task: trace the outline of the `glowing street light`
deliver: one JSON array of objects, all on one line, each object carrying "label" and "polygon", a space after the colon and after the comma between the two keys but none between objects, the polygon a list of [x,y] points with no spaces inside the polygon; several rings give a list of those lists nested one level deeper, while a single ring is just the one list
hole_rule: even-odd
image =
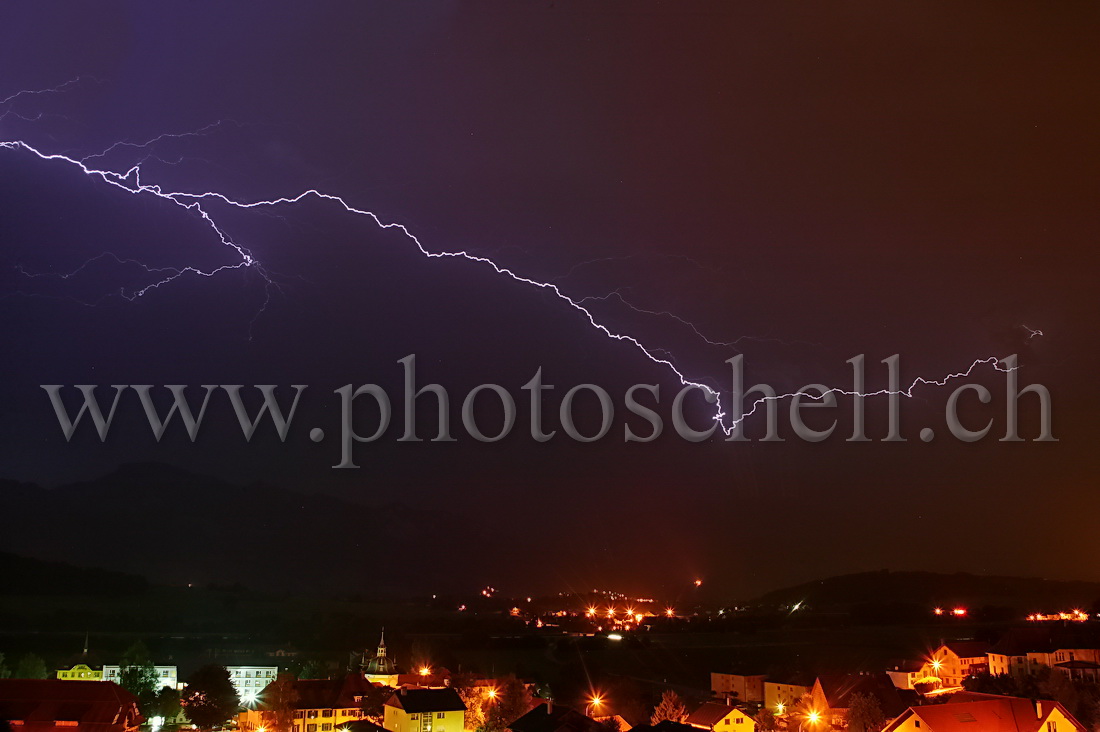
[{"label": "glowing street light", "polygon": [[422,666],[419,670],[419,674],[422,676],[427,676],[431,674],[431,668],[428,666]]},{"label": "glowing street light", "polygon": [[586,706],[586,716],[592,716],[592,710],[598,710],[603,704],[603,698],[598,694],[594,694]]},{"label": "glowing street light", "polygon": [[675,616],[675,611],[672,607],[668,607],[665,611],[666,616],[671,618]]}]

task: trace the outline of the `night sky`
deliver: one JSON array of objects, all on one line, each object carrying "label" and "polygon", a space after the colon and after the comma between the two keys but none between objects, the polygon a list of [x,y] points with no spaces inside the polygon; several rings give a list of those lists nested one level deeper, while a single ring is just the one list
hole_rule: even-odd
[{"label": "night sky", "polygon": [[[230,480],[333,495],[362,503],[365,532],[376,504],[447,511],[459,523],[508,527],[465,537],[484,557],[467,580],[522,592],[586,587],[669,588],[703,577],[716,594],[741,597],[795,582],[868,569],[926,569],[1100,580],[1096,444],[1098,119],[1097,7],[1080,3],[552,3],[8,3],[0,12],[0,98],[39,89],[0,104],[0,141],[23,140],[43,152],[83,158],[119,145],[87,165],[122,172],[141,162],[141,181],[169,191],[216,191],[243,202],[295,195],[312,187],[405,226],[430,250],[466,251],[560,289],[587,304],[602,324],[669,352],[679,369],[726,392],[730,357],[744,352],[750,377],[787,392],[808,383],[850,384],[848,358],[866,353],[870,387],[884,386],[883,358],[901,353],[903,383],[964,370],[976,359],[1019,353],[1021,383],[1042,382],[1053,393],[1055,442],[1004,443],[1004,376],[986,367],[974,373],[995,394],[993,404],[964,411],[971,426],[995,418],[990,437],[970,445],[948,439],[941,415],[949,389],[923,387],[902,404],[904,443],[883,443],[885,400],[868,401],[868,443],[848,443],[850,401],[840,400],[838,433],[823,443],[685,443],[669,433],[653,444],[623,444],[623,393],[631,383],[659,384],[664,415],[679,384],[670,370],[598,332],[563,300],[470,260],[425,258],[404,234],[320,200],[245,211],[210,202],[217,223],[263,266],[183,276],[132,300],[120,296],[162,279],[145,268],[215,268],[241,261],[196,214],[151,195],[136,196],[21,149],[0,149],[0,305],[5,329],[0,405],[0,477],[54,486],[105,474],[128,462],[159,462]],[[178,424],[157,445],[131,393],[106,444],[86,426],[66,444],[40,384],[309,384],[286,444],[268,426],[248,445],[226,403],[212,404],[201,437],[192,445]],[[561,394],[577,383],[602,384],[617,402],[612,434],[595,444],[531,441],[523,386],[539,367],[555,389],[544,407],[553,428]],[[380,442],[356,446],[359,471],[336,471],[337,387],[372,382],[390,390],[397,422]],[[400,443],[401,357],[417,354],[419,383],[440,382],[451,391],[455,443]],[[497,444],[478,444],[463,433],[458,416],[462,396],[484,381],[505,385],[521,403],[515,433]],[[1021,433],[1035,438],[1038,412],[1025,396]],[[709,412],[697,397],[687,411],[698,428]],[[593,432],[593,400],[579,406],[579,422]],[[434,435],[434,414],[424,411],[420,434]],[[924,425],[940,427],[929,445],[916,437]],[[319,445],[307,438],[315,425],[330,433]],[[500,420],[487,401],[479,416]]]}]

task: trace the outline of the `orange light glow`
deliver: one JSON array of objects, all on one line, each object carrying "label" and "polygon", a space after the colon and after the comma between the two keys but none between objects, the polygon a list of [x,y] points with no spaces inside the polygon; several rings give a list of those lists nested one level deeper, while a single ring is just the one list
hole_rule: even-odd
[{"label": "orange light glow", "polygon": [[956,608],[952,610],[952,614],[959,617],[967,615],[967,610],[964,608]]},{"label": "orange light glow", "polygon": [[675,611],[673,608],[669,607],[670,608],[666,608],[665,613],[667,617],[674,617],[675,615]]},{"label": "orange light glow", "polygon": [[588,607],[586,611],[586,615],[590,617],[594,616],[597,612],[597,608],[593,607]]},{"label": "orange light glow", "polygon": [[808,721],[815,724],[820,720],[820,714],[815,711],[810,711],[807,716]]},{"label": "orange light glow", "polygon": [[702,581],[701,579],[697,579],[694,581],[694,585],[697,587],[701,586],[702,585]]},{"label": "orange light glow", "polygon": [[938,615],[943,615],[944,612],[942,608],[938,607],[934,609],[934,614],[940,616]]},{"label": "orange light glow", "polygon": [[487,695],[490,700],[495,699],[497,696],[497,691],[495,688],[491,688],[487,691]]},{"label": "orange light glow", "polygon": [[431,671],[430,667],[426,666],[422,666],[419,670],[419,674],[422,676],[430,675]]}]

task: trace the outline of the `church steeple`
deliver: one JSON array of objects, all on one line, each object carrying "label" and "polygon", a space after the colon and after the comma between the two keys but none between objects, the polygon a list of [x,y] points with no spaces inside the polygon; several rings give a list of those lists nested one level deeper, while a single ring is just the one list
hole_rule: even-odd
[{"label": "church steeple", "polygon": [[365,676],[370,680],[385,683],[393,682],[398,672],[397,667],[393,659],[389,657],[384,635],[384,626],[381,635],[374,658],[367,662],[364,669]]}]

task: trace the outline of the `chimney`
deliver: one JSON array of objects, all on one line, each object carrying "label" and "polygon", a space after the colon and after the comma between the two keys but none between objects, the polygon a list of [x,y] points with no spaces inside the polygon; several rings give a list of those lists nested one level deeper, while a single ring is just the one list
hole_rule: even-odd
[{"label": "chimney", "polygon": [[732,696],[728,695],[726,697],[727,704],[728,708],[732,706]]},{"label": "chimney", "polygon": [[1035,703],[1037,719],[1041,720],[1043,718],[1042,707],[1042,700],[1036,700]]},{"label": "chimney", "polygon": [[547,702],[546,706],[548,715],[552,713],[553,707],[553,702],[552,698],[547,700]]}]

